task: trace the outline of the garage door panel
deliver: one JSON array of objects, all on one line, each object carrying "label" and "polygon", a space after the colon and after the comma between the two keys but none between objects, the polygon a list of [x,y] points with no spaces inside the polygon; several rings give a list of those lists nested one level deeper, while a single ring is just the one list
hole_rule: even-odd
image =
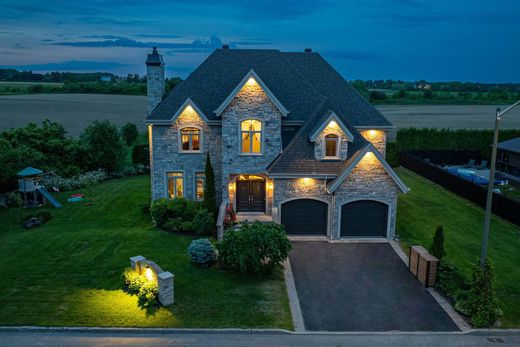
[{"label": "garage door panel", "polygon": [[310,199],[298,199],[286,202],[281,205],[281,223],[285,228],[288,235],[327,235],[328,206],[327,203],[321,201]]},{"label": "garage door panel", "polygon": [[369,200],[360,200],[343,205],[341,211],[341,237],[386,237],[387,232],[388,210],[388,205],[380,202]]}]

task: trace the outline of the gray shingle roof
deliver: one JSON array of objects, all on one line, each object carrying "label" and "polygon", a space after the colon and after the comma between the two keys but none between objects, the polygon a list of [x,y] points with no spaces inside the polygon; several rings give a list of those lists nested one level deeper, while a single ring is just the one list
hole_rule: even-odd
[{"label": "gray shingle roof", "polygon": [[219,119],[213,113],[252,68],[289,112],[287,120],[306,120],[325,98],[329,98],[337,111],[348,116],[351,123],[356,126],[392,126],[389,122],[371,105],[351,87],[349,83],[317,53],[289,53],[272,50],[217,49],[161,102],[147,118],[147,121],[168,121],[188,97],[198,106],[208,119]]},{"label": "gray shingle roof", "polygon": [[519,137],[512,139],[498,143],[498,148],[503,149],[501,150],[506,150],[511,152],[520,153],[520,137]]},{"label": "gray shingle roof", "polygon": [[268,167],[267,171],[272,174],[336,175],[351,161],[319,161],[314,158],[314,143],[309,140],[309,133],[321,122],[325,122],[331,111],[335,112],[354,136],[354,141],[348,145],[348,158],[353,158],[369,144],[354,127],[359,126],[388,127],[392,125],[379,112],[351,87],[349,83],[317,53],[287,53],[276,50],[255,50],[217,49],[183,82],[176,87],[152,112],[147,118],[148,122],[169,120],[189,97],[210,121],[219,119],[214,112],[235,88],[250,70],[254,71],[289,112],[284,121],[303,121],[303,124],[283,151]]}]

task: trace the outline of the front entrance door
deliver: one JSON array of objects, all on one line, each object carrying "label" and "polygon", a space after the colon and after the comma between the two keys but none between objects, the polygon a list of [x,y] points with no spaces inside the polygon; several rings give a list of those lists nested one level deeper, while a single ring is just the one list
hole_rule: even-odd
[{"label": "front entrance door", "polygon": [[236,183],[237,189],[236,203],[237,207],[237,212],[265,212],[265,179],[255,175],[255,179],[237,179]]}]

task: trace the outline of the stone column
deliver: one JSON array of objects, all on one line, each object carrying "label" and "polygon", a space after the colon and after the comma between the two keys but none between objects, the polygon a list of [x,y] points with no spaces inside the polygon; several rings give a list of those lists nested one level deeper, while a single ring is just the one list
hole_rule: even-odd
[{"label": "stone column", "polygon": [[174,304],[174,275],[169,272],[163,272],[158,274],[157,275],[158,286],[159,292],[159,299],[160,303],[164,306],[168,306]]}]

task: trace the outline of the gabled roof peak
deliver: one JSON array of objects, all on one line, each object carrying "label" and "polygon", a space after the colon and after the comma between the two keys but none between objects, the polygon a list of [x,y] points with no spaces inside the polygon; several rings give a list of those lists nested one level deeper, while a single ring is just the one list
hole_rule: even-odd
[{"label": "gabled roof peak", "polygon": [[214,112],[218,117],[221,114],[233,99],[242,89],[246,84],[251,83],[257,83],[268,96],[273,103],[285,117],[289,112],[276,97],[258,75],[252,68],[249,71],[228,96],[220,105]]},{"label": "gabled roof peak", "polygon": [[316,124],[315,128],[311,132],[309,135],[310,140],[314,142],[321,132],[326,129],[329,125],[333,124],[333,127],[338,127],[345,135],[351,143],[354,139],[354,135],[350,132],[348,128],[337,115],[334,111],[329,111],[330,113],[328,117],[324,122]]}]

